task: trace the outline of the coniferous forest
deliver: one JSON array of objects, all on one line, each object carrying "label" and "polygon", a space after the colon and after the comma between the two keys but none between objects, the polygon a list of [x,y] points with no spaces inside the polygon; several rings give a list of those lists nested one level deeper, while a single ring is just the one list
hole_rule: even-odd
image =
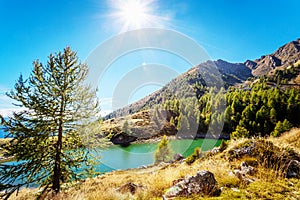
[{"label": "coniferous forest", "polygon": [[[300,98],[299,91],[294,88],[286,88],[269,86],[263,81],[254,84],[251,88],[243,89],[231,87],[228,91],[222,90],[216,93],[213,88],[208,89],[208,91],[198,99],[194,97],[190,97],[182,100],[169,100],[164,104],[164,108],[170,111],[172,114],[170,121],[171,125],[175,126],[178,130],[183,127],[181,123],[184,123],[188,131],[190,126],[197,126],[199,134],[207,132],[209,125],[214,126],[214,124],[224,124],[222,132],[229,134],[234,137],[270,136],[268,135],[278,136],[283,132],[294,126],[299,126],[300,110]],[[220,104],[226,104],[225,112],[220,113],[216,112],[212,113],[212,108],[217,108]]]}]

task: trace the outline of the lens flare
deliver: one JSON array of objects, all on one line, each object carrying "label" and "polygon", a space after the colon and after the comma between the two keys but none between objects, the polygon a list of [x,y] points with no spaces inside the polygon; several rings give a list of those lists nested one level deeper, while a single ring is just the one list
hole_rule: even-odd
[{"label": "lens flare", "polygon": [[155,0],[115,0],[109,2],[111,7],[111,14],[109,14],[116,26],[121,28],[121,32],[137,29],[143,28],[158,27],[163,27],[163,22],[168,20],[167,17],[160,16],[154,12],[158,11],[157,10],[157,5]]}]

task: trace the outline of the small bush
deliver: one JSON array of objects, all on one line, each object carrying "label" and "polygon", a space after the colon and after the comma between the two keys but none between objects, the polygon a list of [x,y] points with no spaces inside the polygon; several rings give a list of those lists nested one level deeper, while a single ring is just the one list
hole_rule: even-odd
[{"label": "small bush", "polygon": [[226,150],[227,146],[228,148],[228,143],[226,141],[222,140],[220,146],[219,151],[222,152],[225,150]]},{"label": "small bush", "polygon": [[193,154],[192,154],[186,158],[186,163],[190,165],[190,164],[194,163],[197,159],[201,157],[202,153],[201,152],[201,148],[197,147],[196,149],[195,147]]},{"label": "small bush", "polygon": [[292,128],[292,124],[286,119],[283,122],[279,121],[278,121],[275,127],[273,132],[271,134],[272,136],[277,137],[278,137],[283,133],[290,130]]},{"label": "small bush", "polygon": [[162,162],[167,162],[171,161],[173,155],[173,151],[171,149],[168,141],[166,136],[163,136],[162,140],[161,141],[158,145],[158,149],[156,151],[154,155],[155,163],[156,164]]},{"label": "small bush", "polygon": [[245,128],[243,126],[239,126],[239,125],[237,126],[235,131],[231,133],[231,138],[237,139],[240,138],[245,138],[249,137],[249,131]]}]

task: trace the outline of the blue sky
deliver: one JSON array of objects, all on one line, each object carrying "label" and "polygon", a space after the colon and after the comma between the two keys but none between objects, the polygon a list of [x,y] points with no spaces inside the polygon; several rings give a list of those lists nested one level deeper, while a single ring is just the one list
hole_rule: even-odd
[{"label": "blue sky", "polygon": [[[37,59],[45,63],[50,52],[56,52],[68,45],[78,52],[80,60],[84,61],[92,50],[104,41],[119,33],[121,29],[109,16],[113,10],[111,0],[72,0],[30,0],[26,1],[14,0],[0,0],[0,113],[11,109],[11,102],[4,96],[5,92],[12,88],[21,72],[27,78],[32,68],[32,62]],[[300,19],[298,11],[300,4],[299,0],[282,0],[272,1],[254,0],[250,1],[230,0],[184,0],[151,0],[152,14],[164,17],[168,19],[163,22],[161,27],[173,29],[187,35],[203,46],[212,59],[222,59],[233,62],[243,62],[247,59],[255,59],[264,54],[271,53],[280,46],[290,41],[295,40],[300,37]],[[103,79],[103,85],[108,84],[113,86],[124,73],[145,62],[153,62],[150,58],[138,57],[142,54],[136,54],[126,59],[117,61],[110,69],[111,73],[117,76],[111,79],[109,73]],[[183,61],[178,61],[171,55],[162,56],[157,54],[155,62],[166,61],[162,64],[171,65],[179,74],[191,67]],[[112,91],[110,87],[103,87],[99,94],[103,104],[110,103]],[[159,87],[150,85],[132,95],[134,100]],[[104,110],[109,110],[108,105],[103,105]],[[122,63],[122,70],[119,70]]]}]

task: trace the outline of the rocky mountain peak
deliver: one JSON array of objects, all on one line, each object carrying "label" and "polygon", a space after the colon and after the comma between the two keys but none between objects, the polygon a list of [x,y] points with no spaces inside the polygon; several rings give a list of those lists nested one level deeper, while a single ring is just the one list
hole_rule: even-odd
[{"label": "rocky mountain peak", "polygon": [[250,69],[252,70],[256,69],[257,65],[257,63],[253,61],[249,60],[248,59],[245,63],[244,61],[244,65]]},{"label": "rocky mountain peak", "polygon": [[300,58],[300,38],[295,41],[290,42],[284,45],[277,50],[273,53],[262,57],[253,61],[246,61],[245,64],[248,67],[253,70],[252,73],[255,76],[260,76],[266,74],[267,74],[272,71],[278,67],[285,68],[292,64],[296,63]]}]

